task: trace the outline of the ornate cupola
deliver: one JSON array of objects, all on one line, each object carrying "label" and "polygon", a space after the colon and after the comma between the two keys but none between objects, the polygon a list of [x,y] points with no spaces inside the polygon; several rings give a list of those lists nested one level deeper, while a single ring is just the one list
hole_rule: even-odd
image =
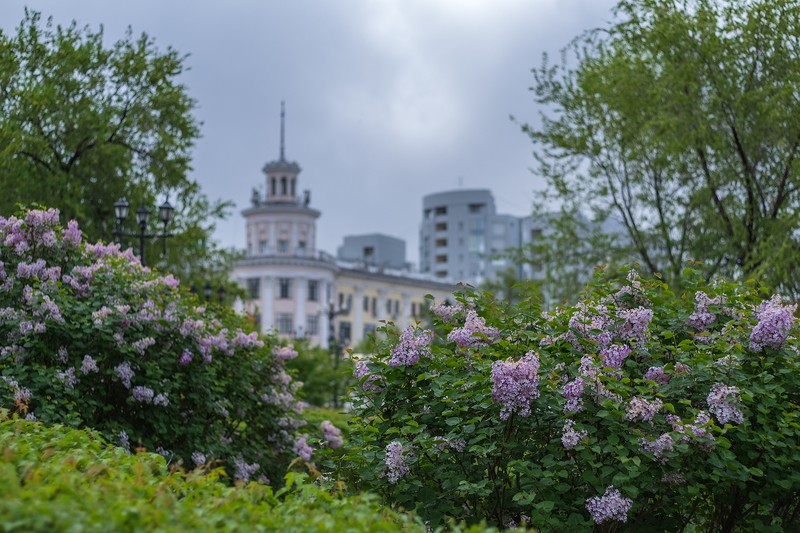
[{"label": "ornate cupola", "polygon": [[285,157],[285,104],[281,101],[280,140],[280,144],[279,159],[266,163],[262,170],[266,175],[266,203],[298,203],[297,186],[297,177],[302,170],[296,162],[287,161]]}]

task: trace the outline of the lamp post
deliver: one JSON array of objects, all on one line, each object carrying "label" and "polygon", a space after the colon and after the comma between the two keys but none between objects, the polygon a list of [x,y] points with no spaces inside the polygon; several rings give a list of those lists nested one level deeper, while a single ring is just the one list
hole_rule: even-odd
[{"label": "lamp post", "polygon": [[349,307],[341,307],[337,310],[331,302],[328,307],[329,339],[329,349],[333,357],[334,362],[333,405],[335,408],[339,408],[338,389],[338,377],[337,373],[341,356],[341,347],[336,338],[335,331],[335,325],[334,320],[336,316],[349,314],[350,310]]},{"label": "lamp post", "polygon": [[162,232],[153,234],[147,233],[148,221],[151,211],[147,206],[143,205],[136,211],[136,220],[139,227],[139,232],[128,232],[123,229],[123,225],[129,214],[130,210],[130,203],[122,196],[114,205],[116,221],[116,227],[114,231],[114,235],[120,237],[139,237],[139,258],[143,266],[145,266],[145,240],[153,238],[162,238],[163,242],[163,250],[166,254],[166,238],[174,236],[167,232],[167,227],[173,216],[174,208],[166,199],[158,208],[158,215],[160,220],[163,224]]}]

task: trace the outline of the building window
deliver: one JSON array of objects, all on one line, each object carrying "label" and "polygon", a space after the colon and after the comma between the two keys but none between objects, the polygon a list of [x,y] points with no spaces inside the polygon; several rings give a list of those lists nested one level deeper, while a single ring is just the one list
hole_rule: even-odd
[{"label": "building window", "polygon": [[277,183],[276,178],[273,178],[269,181],[271,181],[271,195],[274,196],[277,194],[277,190],[276,183]]},{"label": "building window", "polygon": [[469,204],[468,208],[470,213],[474,214],[478,214],[483,212],[486,204]]},{"label": "building window", "polygon": [[399,314],[399,300],[395,300],[394,303],[394,314],[397,315]]},{"label": "building window", "polygon": [[288,278],[279,278],[279,299],[291,299],[291,280]]},{"label": "building window", "polygon": [[364,325],[363,334],[365,338],[366,338],[374,334],[377,328],[378,327],[374,324],[366,324]]},{"label": "building window", "polygon": [[536,241],[542,238],[543,234],[543,230],[539,228],[537,228],[531,230],[531,239],[532,241]]},{"label": "building window", "polygon": [[300,255],[304,255],[306,250],[306,242],[304,241],[298,241],[297,248],[298,246],[298,251]]},{"label": "building window", "polygon": [[435,208],[435,214],[438,215],[446,215],[447,213],[447,207],[445,206],[440,206]]},{"label": "building window", "polygon": [[282,176],[281,181],[281,193],[282,195],[286,195],[288,194],[287,185],[287,178]]},{"label": "building window", "polygon": [[369,310],[369,298],[368,296],[364,296],[363,299],[363,310],[364,312],[368,312]]},{"label": "building window", "polygon": [[280,239],[279,241],[278,239],[278,252],[281,253],[287,253],[288,251],[288,244],[289,246],[288,240],[284,239]]},{"label": "building window", "polygon": [[445,222],[441,222],[436,224],[435,229],[437,231],[446,231],[447,229],[447,223]]},{"label": "building window", "polygon": [[308,301],[318,301],[319,297],[318,292],[318,280],[308,280]]},{"label": "building window", "polygon": [[412,302],[411,305],[411,316],[416,318],[417,314],[416,302]]},{"label": "building window", "polygon": [[247,282],[247,291],[249,299],[255,299],[259,298],[260,292],[260,278],[248,278],[246,284]]},{"label": "building window", "polygon": [[424,218],[431,218],[432,211],[430,210],[432,209],[425,209],[424,212]]},{"label": "building window", "polygon": [[446,278],[447,276],[447,271],[436,271],[434,275],[438,278]]},{"label": "building window", "polygon": [[390,299],[389,298],[386,302],[386,311],[387,315],[392,313],[392,300]]},{"label": "building window", "polygon": [[260,255],[264,255],[267,253],[268,241],[266,240],[260,240],[259,243],[259,247],[258,247]]},{"label": "building window", "polygon": [[348,294],[347,299],[347,304],[346,308],[348,311],[349,312],[352,308],[353,300],[353,296],[352,294]]},{"label": "building window", "polygon": [[351,323],[348,321],[339,321],[339,330],[338,341],[343,345],[348,345],[352,337],[351,333],[352,329]]},{"label": "building window", "polygon": [[437,247],[446,247],[448,242],[446,238],[441,238],[443,239],[437,239],[435,244],[436,244]]},{"label": "building window", "polygon": [[371,302],[371,313],[373,317],[377,317],[377,299],[374,297],[372,297]]},{"label": "building window", "polygon": [[293,318],[291,314],[278,314],[276,317],[276,321],[275,326],[280,334],[285,335],[291,335],[293,332]]},{"label": "building window", "polygon": [[447,255],[445,254],[441,254],[443,255],[437,255],[436,258],[436,263],[446,263],[447,261]]},{"label": "building window", "polygon": [[340,309],[343,308],[344,302],[344,293],[340,293],[342,292],[338,293],[338,306]]},{"label": "building window", "polygon": [[296,179],[293,178],[291,181],[291,194],[292,196],[296,196]]},{"label": "building window", "polygon": [[319,315],[307,315],[306,320],[306,331],[309,336],[315,336],[319,335]]}]

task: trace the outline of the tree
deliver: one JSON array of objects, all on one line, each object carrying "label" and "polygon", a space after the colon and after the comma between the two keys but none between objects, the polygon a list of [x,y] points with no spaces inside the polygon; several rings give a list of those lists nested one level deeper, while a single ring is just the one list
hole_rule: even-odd
[{"label": "tree", "polygon": [[[193,114],[195,103],[179,80],[185,69],[185,57],[170,48],[162,53],[145,33],[135,39],[130,28],[126,36],[109,47],[104,45],[102,28],[95,32],[86,27],[54,25],[51,18],[42,24],[40,13],[27,11],[14,36],[0,32],[0,187],[5,192],[0,199],[0,214],[11,215],[19,204],[38,204],[58,208],[66,219],[77,219],[90,240],[112,240],[115,221],[113,204],[124,195],[135,210],[141,205],[155,206],[167,196],[176,209],[168,258],[160,255],[161,242],[148,243],[149,264],[159,257],[159,266],[172,269],[190,257],[199,260],[212,253],[213,247],[201,247],[214,229],[213,221],[225,216],[230,203],[209,201],[187,174],[190,169],[190,151],[199,134],[199,125]],[[157,216],[150,216],[152,231],[159,230]],[[138,246],[135,238],[123,245]]]},{"label": "tree", "polygon": [[627,237],[605,251],[610,258],[637,259],[646,270],[676,282],[687,261],[699,261],[706,280],[718,275],[738,277],[757,276],[771,286],[796,293],[800,290],[800,273],[792,267],[800,261],[800,119],[800,42],[800,6],[792,0],[622,0],[616,8],[617,22],[605,29],[589,31],[572,42],[565,52],[571,52],[576,63],[572,67],[566,53],[560,65],[550,66],[546,60],[534,73],[536,101],[552,110],[538,126],[523,126],[537,147],[538,171],[549,181],[548,199],[561,201],[566,213],[581,212],[600,222],[612,216],[622,221]]}]

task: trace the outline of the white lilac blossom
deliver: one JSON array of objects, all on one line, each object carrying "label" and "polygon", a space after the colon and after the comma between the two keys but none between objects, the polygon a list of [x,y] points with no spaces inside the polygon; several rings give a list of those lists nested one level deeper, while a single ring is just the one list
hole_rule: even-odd
[{"label": "white lilac blossom", "polygon": [[85,355],[82,362],[81,367],[81,372],[85,375],[91,372],[98,372],[99,370],[96,362],[90,355]]},{"label": "white lilac blossom", "polygon": [[628,498],[623,497],[620,492],[611,485],[606,490],[603,496],[598,496],[587,499],[586,507],[595,523],[600,524],[610,520],[627,522],[627,515],[632,505],[632,500]]},{"label": "white lilac blossom", "polygon": [[154,397],[153,400],[153,404],[155,405],[167,407],[170,403],[168,397],[166,393],[160,393]]},{"label": "white lilac blossom", "polygon": [[386,475],[390,483],[395,483],[410,471],[407,462],[409,456],[402,444],[398,441],[393,441],[386,446],[385,453]]},{"label": "white lilac blossom", "polygon": [[131,389],[131,380],[135,374],[131,368],[129,362],[123,362],[115,367],[114,370],[117,375],[122,383],[127,389]]},{"label": "white lilac blossom", "polygon": [[124,430],[119,432],[118,437],[118,445],[128,451],[130,451],[130,445],[129,438],[126,432]]},{"label": "white lilac blossom", "polygon": [[567,419],[562,429],[562,436],[561,440],[565,449],[570,450],[579,444],[589,433],[585,430],[574,430],[574,421],[570,419]]},{"label": "white lilac blossom", "polygon": [[146,337],[132,343],[131,347],[132,346],[135,351],[141,355],[144,355],[146,349],[155,344],[157,342],[151,337]]},{"label": "white lilac blossom", "polygon": [[743,420],[743,413],[737,406],[739,398],[739,392],[737,388],[733,386],[726,386],[721,383],[715,383],[712,387],[711,391],[707,397],[707,403],[710,411],[722,425],[731,422],[735,424],[740,424]]},{"label": "white lilac blossom", "polygon": [[780,295],[775,295],[771,300],[763,302],[759,306],[756,312],[758,323],[753,329],[750,336],[750,349],[757,352],[762,351],[764,347],[779,349],[784,343],[788,337],[791,327],[794,322],[794,314],[798,304],[783,306]]},{"label": "white lilac blossom", "polygon": [[567,400],[563,410],[566,413],[573,413],[583,411],[583,403],[582,396],[585,386],[585,382],[582,377],[578,377],[573,380],[565,384],[562,388],[562,394]]},{"label": "white lilac blossom", "polygon": [[628,404],[626,411],[625,419],[633,421],[652,421],[656,413],[660,410],[663,405],[663,402],[657,398],[651,402],[641,397],[634,397]]},{"label": "white lilac blossom", "polygon": [[538,356],[532,351],[523,356],[519,361],[508,360],[504,361],[495,361],[492,366],[492,398],[494,402],[502,405],[500,416],[501,420],[507,420],[512,413],[517,412],[521,417],[529,416],[531,411],[531,402],[539,396],[538,385],[539,381],[538,372],[540,364]]},{"label": "white lilac blossom", "polygon": [[296,455],[300,457],[305,461],[310,461],[313,451],[313,450],[307,443],[307,437],[308,436],[304,435],[297,438],[294,443],[293,450]]},{"label": "white lilac blossom", "polygon": [[72,388],[78,383],[78,379],[75,375],[75,367],[70,367],[64,371],[60,371],[56,372],[56,378],[60,380],[67,388]]},{"label": "white lilac blossom", "polygon": [[448,335],[448,340],[454,342],[461,347],[475,347],[486,346],[496,338],[499,334],[499,329],[487,326],[484,319],[477,315],[476,311],[468,310],[464,326],[460,328],[453,329]]},{"label": "white lilac blossom", "polygon": [[277,347],[273,349],[272,354],[282,361],[290,360],[294,358],[298,355],[296,351],[291,347],[285,346],[287,347]]},{"label": "white lilac blossom", "polygon": [[433,332],[429,330],[421,331],[417,330],[412,326],[408,326],[401,335],[398,344],[392,349],[391,358],[388,362],[388,366],[408,366],[417,363],[422,356],[429,357],[431,353],[429,345],[433,337]]},{"label": "white lilac blossom", "polygon": [[642,439],[641,444],[642,449],[647,452],[652,453],[654,458],[659,461],[664,462],[664,453],[668,451],[672,451],[674,442],[670,434],[668,433],[664,433],[656,439],[652,441],[646,439]]},{"label": "white lilac blossom", "polygon": [[323,437],[328,443],[331,448],[338,448],[342,446],[343,442],[341,435],[341,429],[336,428],[330,421],[326,420],[321,422],[320,426],[323,432]]}]

